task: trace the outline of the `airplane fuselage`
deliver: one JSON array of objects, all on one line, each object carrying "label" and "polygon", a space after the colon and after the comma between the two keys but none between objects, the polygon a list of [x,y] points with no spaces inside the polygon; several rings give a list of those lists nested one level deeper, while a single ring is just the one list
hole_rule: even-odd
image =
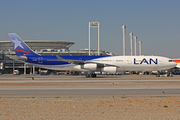
[{"label": "airplane fuselage", "polygon": [[[159,56],[82,56],[79,55],[75,56],[60,56],[64,59],[68,60],[77,60],[87,62],[87,64],[91,63],[92,64],[103,64],[108,67],[108,65],[115,66],[117,67],[116,71],[149,71],[162,70],[169,69],[176,66],[176,63],[172,61],[168,58]],[[36,56],[27,56],[27,61],[24,62],[26,62],[34,65],[37,66],[50,69],[59,70],[74,70],[83,71],[87,71],[90,69],[85,69],[81,67],[81,65],[74,64],[70,64],[70,63],[64,61],[60,61],[55,55],[38,55],[40,56],[34,55]],[[101,70],[101,68],[97,68],[97,70]]]},{"label": "airplane fuselage", "polygon": [[171,68],[176,67],[176,62],[168,58],[159,56],[82,56],[80,55],[76,56],[66,55],[68,56],[52,55],[40,55],[36,53],[24,43],[20,37],[15,33],[10,33],[8,34],[16,54],[16,56],[10,57],[14,59],[17,59],[38,67],[50,69],[55,70],[69,70],[84,71],[88,71],[86,75],[86,77],[96,77],[96,74],[94,74],[94,71],[100,71],[110,73],[115,73],[119,71],[154,71],[170,69]]}]

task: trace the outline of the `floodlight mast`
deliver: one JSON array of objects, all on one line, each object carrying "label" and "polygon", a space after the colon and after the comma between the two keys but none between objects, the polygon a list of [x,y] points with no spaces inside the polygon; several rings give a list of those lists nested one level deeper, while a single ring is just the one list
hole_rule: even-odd
[{"label": "floodlight mast", "polygon": [[100,22],[98,20],[98,55],[100,55]]},{"label": "floodlight mast", "polygon": [[137,36],[134,36],[134,49],[135,47],[134,52],[135,57],[136,55],[136,46],[137,40]]},{"label": "floodlight mast", "polygon": [[100,55],[100,22],[99,21],[97,22],[89,22],[89,55],[91,55],[91,54],[90,51],[91,53],[91,49],[90,36],[90,28],[98,28],[98,55]]},{"label": "floodlight mast", "polygon": [[91,25],[89,21],[89,56],[91,51],[90,49],[91,49],[90,36],[90,30],[91,26],[90,28]]},{"label": "floodlight mast", "polygon": [[133,54],[133,33],[131,32],[129,33],[130,37],[130,47],[131,57]]},{"label": "floodlight mast", "polygon": [[141,56],[142,52],[142,41],[139,41],[139,56]]},{"label": "floodlight mast", "polygon": [[126,26],[124,25],[122,26],[123,34],[123,56],[127,55],[126,54]]}]

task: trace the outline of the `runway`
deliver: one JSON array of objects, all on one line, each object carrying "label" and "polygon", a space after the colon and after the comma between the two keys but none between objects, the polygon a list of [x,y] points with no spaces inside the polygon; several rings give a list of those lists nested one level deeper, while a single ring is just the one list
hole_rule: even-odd
[{"label": "runway", "polygon": [[[61,79],[57,80],[50,76],[46,78],[39,76],[39,80],[37,76],[35,80],[30,80],[25,76],[16,76],[23,79],[18,79],[14,80],[11,75],[11,77],[9,80],[8,77],[3,77],[7,80],[3,80],[1,76],[0,85],[0,97],[55,97],[57,96],[62,97],[99,97],[120,96],[124,97],[133,96],[137,96],[135,97],[142,96],[180,96],[180,80],[179,76],[174,77],[177,79],[170,78],[162,79],[155,79],[154,76],[140,77],[142,76],[126,76],[121,77],[126,79],[118,79],[110,78],[103,80],[98,79],[94,79],[90,80],[85,78],[79,80],[77,76],[75,78],[71,77],[69,78],[65,76],[66,80],[61,77]],[[137,78],[132,80],[131,79],[127,80],[126,77],[131,78]],[[117,78],[119,77],[114,77]],[[48,80],[51,79],[53,80]]]},{"label": "runway", "polygon": [[107,89],[99,89],[85,90],[75,89],[67,90],[69,89],[64,90],[60,89],[62,90],[1,90],[0,93],[1,97],[38,97],[57,97],[55,96],[64,97],[101,97],[118,96],[126,97],[130,96],[134,96],[138,97],[143,96],[180,96],[180,90],[178,89],[148,89],[150,90],[144,89]]},{"label": "runway", "polygon": [[165,96],[180,96],[180,85],[149,85],[151,86],[146,85],[144,86],[0,86],[0,96],[3,97],[33,97],[31,96],[38,97],[53,97],[57,96],[64,97],[100,97],[119,96]]}]

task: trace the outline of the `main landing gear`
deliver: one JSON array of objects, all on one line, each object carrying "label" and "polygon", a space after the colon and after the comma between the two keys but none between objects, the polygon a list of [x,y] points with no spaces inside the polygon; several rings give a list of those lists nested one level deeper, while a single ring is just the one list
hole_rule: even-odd
[{"label": "main landing gear", "polygon": [[89,77],[95,78],[96,76],[97,75],[93,73],[91,74],[86,74],[86,78],[91,78]]}]

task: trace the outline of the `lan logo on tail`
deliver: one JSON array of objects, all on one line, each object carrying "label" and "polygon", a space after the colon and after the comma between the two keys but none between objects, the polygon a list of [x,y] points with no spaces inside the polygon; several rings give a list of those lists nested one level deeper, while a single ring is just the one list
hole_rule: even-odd
[{"label": "lan logo on tail", "polygon": [[21,41],[20,41],[16,39],[12,40],[12,42],[14,43],[14,47],[15,51],[18,46],[24,49],[25,48],[21,45]]}]

